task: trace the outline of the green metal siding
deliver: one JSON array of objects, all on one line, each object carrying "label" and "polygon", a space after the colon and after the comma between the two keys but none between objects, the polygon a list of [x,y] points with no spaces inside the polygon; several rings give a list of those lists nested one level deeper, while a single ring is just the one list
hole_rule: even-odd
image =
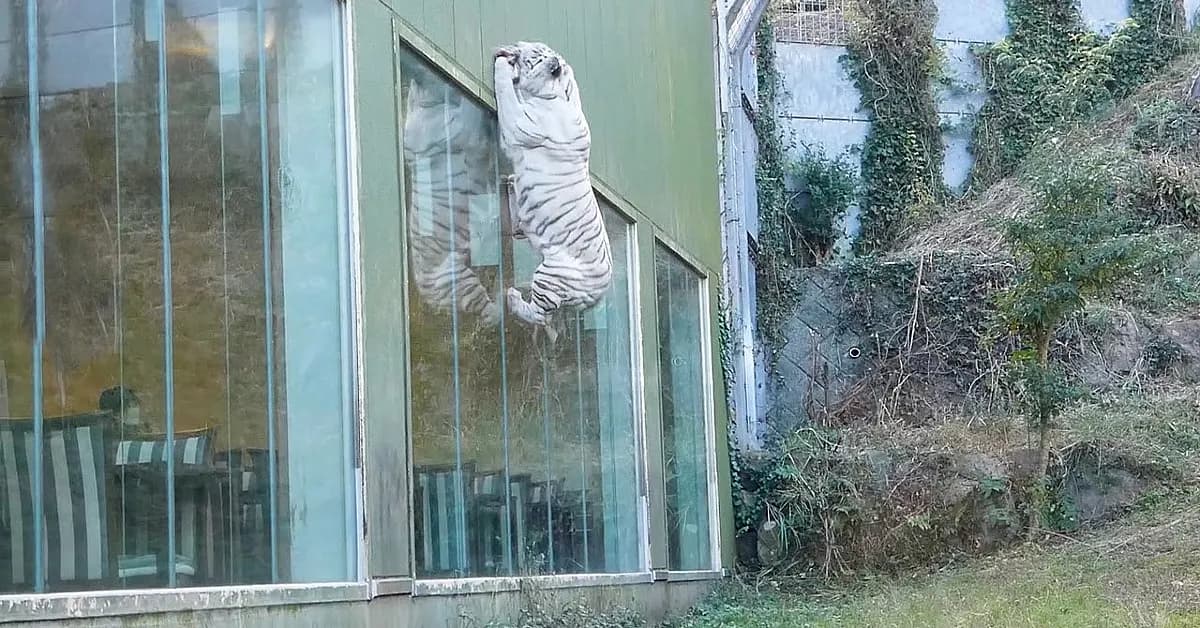
[{"label": "green metal siding", "polygon": [[717,179],[717,133],[711,12],[709,3],[683,0],[349,0],[354,13],[355,99],[359,141],[359,220],[362,227],[364,370],[370,576],[408,576],[410,521],[401,491],[406,490],[407,401],[403,391],[404,368],[394,360],[405,350],[400,298],[404,283],[397,208],[401,205],[398,117],[394,75],[394,44],[400,40],[414,47],[479,99],[494,105],[491,82],[493,48],[517,40],[542,40],[562,53],[576,69],[593,138],[592,174],[604,196],[636,221],[641,272],[640,308],[647,430],[652,568],[666,568],[660,413],[658,405],[657,320],[653,268],[653,242],[662,238],[705,271],[710,286],[718,478],[723,565],[733,565],[733,535],[725,409],[716,338],[717,298],[722,256]]},{"label": "green metal siding", "polygon": [[[381,0],[418,36],[478,84],[491,86],[492,51],[497,45],[521,39],[543,41],[563,54],[575,67],[593,135],[592,167],[594,175],[638,212],[717,274],[721,259],[716,157],[717,150],[711,9],[709,2],[682,0]],[[359,63],[366,61],[366,50],[359,57]]]}]

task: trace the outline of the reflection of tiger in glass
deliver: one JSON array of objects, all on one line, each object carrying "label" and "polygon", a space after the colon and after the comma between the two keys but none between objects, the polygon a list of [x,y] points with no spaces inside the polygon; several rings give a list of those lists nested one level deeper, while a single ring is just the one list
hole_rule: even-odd
[{"label": "reflection of tiger in glass", "polygon": [[421,298],[430,306],[447,312],[456,302],[458,311],[479,315],[483,324],[492,325],[499,322],[499,310],[483,283],[470,266],[470,202],[472,197],[494,192],[496,188],[496,157],[494,128],[482,107],[466,98],[424,69],[414,67],[408,90],[403,143],[411,194],[407,221],[410,261],[414,282]]},{"label": "reflection of tiger in glass", "polygon": [[[533,275],[528,302],[514,286],[507,295],[509,309],[524,322],[546,326],[552,313],[562,307],[588,307],[598,302],[612,282],[612,264],[609,240],[589,177],[590,131],[584,115],[573,70],[558,54],[544,44],[522,42],[496,51],[495,75],[501,146],[514,165],[515,183],[513,229],[526,237],[543,258]],[[556,335],[547,327],[551,340]]]}]

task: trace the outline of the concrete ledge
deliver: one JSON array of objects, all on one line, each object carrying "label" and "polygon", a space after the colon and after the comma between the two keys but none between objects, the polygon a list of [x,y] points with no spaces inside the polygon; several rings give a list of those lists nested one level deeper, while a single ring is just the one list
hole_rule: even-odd
[{"label": "concrete ledge", "polygon": [[654,581],[653,574],[648,573],[624,574],[558,575],[554,576],[474,578],[435,580],[416,580],[412,586],[412,596],[461,595],[520,591],[524,588],[533,588],[538,590],[647,584]]},{"label": "concrete ledge", "polygon": [[0,623],[9,622],[48,621],[166,613],[195,610],[242,609],[273,606],[288,606],[369,600],[369,587],[365,584],[315,584],[311,585],[267,585],[178,589],[141,589],[0,596]]},{"label": "concrete ledge", "polygon": [[691,582],[698,581],[717,580],[724,577],[723,569],[713,571],[667,571],[666,576],[666,582]]}]

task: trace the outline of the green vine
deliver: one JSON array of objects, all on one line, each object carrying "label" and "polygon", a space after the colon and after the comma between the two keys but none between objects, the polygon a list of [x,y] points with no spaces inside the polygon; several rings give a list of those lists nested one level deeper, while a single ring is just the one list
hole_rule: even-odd
[{"label": "green vine", "polygon": [[845,63],[861,94],[863,106],[872,115],[872,125],[863,147],[862,166],[865,194],[858,248],[864,252],[883,250],[892,246],[912,221],[914,208],[933,205],[944,196],[942,169],[944,151],[933,88],[934,78],[940,74],[941,52],[934,39],[936,9],[929,0],[859,0]]},{"label": "green vine", "polygon": [[792,253],[795,249],[791,224],[788,218],[788,196],[786,188],[787,158],[783,137],[778,125],[775,105],[781,83],[775,60],[775,36],[772,16],[765,16],[759,25],[756,35],[758,82],[758,104],[753,121],[759,147],[756,177],[759,218],[758,250],[755,254],[757,314],[759,336],[767,349],[769,368],[773,368],[775,354],[786,340],[783,328],[803,293]]},{"label": "green vine", "polygon": [[972,180],[985,186],[1011,174],[1048,131],[1092,114],[1136,89],[1185,49],[1186,18],[1179,0],[1131,0],[1130,17],[1110,36],[1102,36],[1086,31],[1076,0],[1006,0],[1010,34],[1006,39],[978,51],[989,99],[979,113],[973,144],[976,162]]},{"label": "green vine", "polygon": [[793,259],[802,266],[812,266],[820,264],[828,259],[838,238],[840,220],[853,202],[857,201],[859,184],[854,167],[842,156],[828,157],[818,149],[810,149],[801,160],[789,165],[789,171],[800,185],[800,191],[790,196],[787,207],[786,216],[794,244],[792,254]]}]

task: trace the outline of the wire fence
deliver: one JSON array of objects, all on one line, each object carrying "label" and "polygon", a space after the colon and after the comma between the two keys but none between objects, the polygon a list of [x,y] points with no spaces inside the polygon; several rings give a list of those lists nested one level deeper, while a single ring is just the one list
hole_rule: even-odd
[{"label": "wire fence", "polygon": [[850,33],[847,15],[852,0],[778,0],[776,4],[775,31],[777,40],[782,42],[833,45],[843,45],[848,42]]}]

